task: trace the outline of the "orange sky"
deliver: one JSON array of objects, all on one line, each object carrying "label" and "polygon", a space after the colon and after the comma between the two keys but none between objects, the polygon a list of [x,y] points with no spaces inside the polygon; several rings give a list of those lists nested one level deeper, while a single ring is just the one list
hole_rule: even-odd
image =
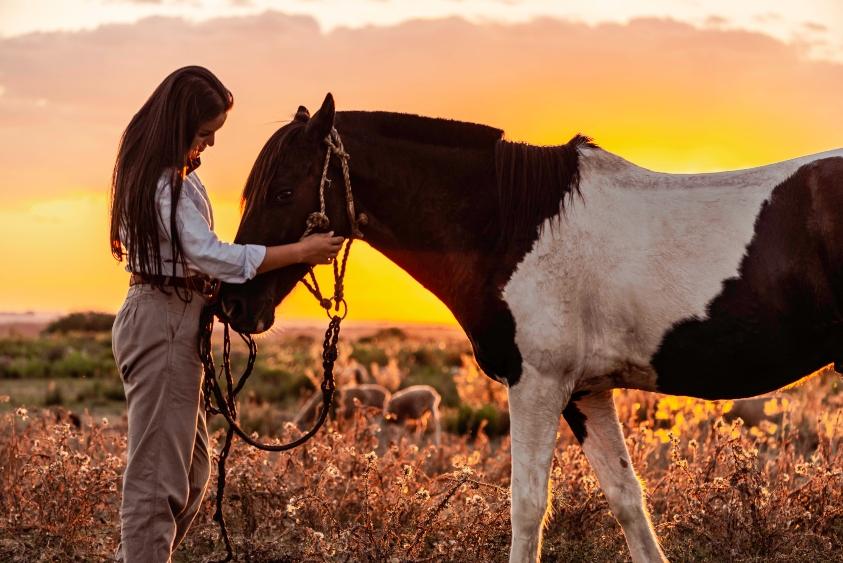
[{"label": "orange sky", "polygon": [[[48,32],[0,40],[0,260],[0,311],[118,309],[126,290],[126,273],[109,255],[106,194],[117,141],[129,119],[167,72],[186,64],[202,64],[213,70],[234,93],[235,105],[214,146],[204,153],[201,175],[211,194],[221,239],[232,240],[238,221],[237,198],[257,152],[276,127],[302,103],[315,110],[327,90],[334,93],[338,108],[402,111],[484,123],[505,129],[508,139],[558,145],[579,131],[592,136],[603,147],[650,168],[667,171],[708,171],[752,166],[843,146],[843,64],[807,59],[804,45],[785,43],[760,33],[697,27],[670,20],[641,19],[625,24],[589,24],[543,19],[521,24],[471,23],[456,18],[416,21],[384,27],[341,28],[324,33],[313,18],[268,13],[240,18],[213,19],[197,24],[162,17],[78,32]],[[360,244],[352,253],[347,286],[352,318],[447,323],[452,317],[436,299],[371,249]],[[298,291],[282,308],[281,315],[298,318],[322,315],[306,293]]]}]

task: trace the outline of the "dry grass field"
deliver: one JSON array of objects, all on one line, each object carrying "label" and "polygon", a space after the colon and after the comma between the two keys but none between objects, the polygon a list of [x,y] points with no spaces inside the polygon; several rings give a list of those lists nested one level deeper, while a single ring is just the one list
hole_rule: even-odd
[{"label": "dry grass field", "polygon": [[[350,420],[334,420],[308,444],[288,454],[266,454],[236,442],[229,460],[225,511],[239,561],[506,561],[509,538],[509,449],[505,390],[478,372],[463,338],[455,332],[387,330],[343,334],[339,368],[362,364],[376,381],[392,389],[419,383],[434,385],[442,395],[443,443],[437,448],[423,424],[412,427],[385,426],[375,413],[362,411]],[[838,375],[829,370],[792,389],[749,403],[711,402],[624,391],[615,394],[632,459],[646,489],[653,520],[668,557],[674,561],[843,561],[843,458],[841,447],[843,400]],[[97,561],[109,558],[119,537],[119,490],[126,444],[120,379],[109,364],[110,343],[106,334],[13,336],[0,340],[0,561]],[[552,470],[553,515],[545,532],[544,561],[628,561],[624,539],[582,454],[563,422]],[[241,416],[245,426],[260,435],[288,439],[299,433],[289,422],[314,387],[319,334],[289,330],[259,341],[259,363],[242,396]],[[224,554],[212,517],[217,479],[213,473],[204,506],[174,561],[203,561]],[[212,421],[212,445],[218,449],[223,435],[221,420]],[[234,345],[235,367],[242,365],[244,350]]]}]

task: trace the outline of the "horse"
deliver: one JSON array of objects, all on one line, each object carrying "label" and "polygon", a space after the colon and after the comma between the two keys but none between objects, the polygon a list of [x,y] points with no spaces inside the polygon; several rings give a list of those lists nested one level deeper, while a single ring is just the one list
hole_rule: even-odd
[{"label": "horse", "polygon": [[[709,399],[735,399],[776,390],[843,358],[843,149],[825,152],[750,169],[704,174],[666,174],[639,167],[578,134],[565,144],[549,147],[506,141],[500,129],[471,123],[388,112],[337,111],[330,93],[313,117],[302,105],[293,120],[276,130],[259,153],[242,193],[244,210],[235,243],[281,244],[296,241],[303,233],[309,213],[319,208],[319,186],[329,137],[335,129],[349,155],[354,205],[369,218],[361,229],[366,241],[431,291],[449,308],[471,342],[476,360],[486,374],[507,385],[511,423],[511,562],[540,559],[542,529],[548,515],[549,475],[560,415],[567,421],[594,470],[635,562],[666,560],[652,526],[624,440],[611,390],[628,388]],[[274,322],[274,308],[308,271],[303,264],[260,275],[243,284],[224,284],[220,294],[222,313],[236,330],[249,333],[267,330]],[[351,234],[340,167],[335,162],[326,171],[333,187],[325,191],[325,205],[335,233]]]}]

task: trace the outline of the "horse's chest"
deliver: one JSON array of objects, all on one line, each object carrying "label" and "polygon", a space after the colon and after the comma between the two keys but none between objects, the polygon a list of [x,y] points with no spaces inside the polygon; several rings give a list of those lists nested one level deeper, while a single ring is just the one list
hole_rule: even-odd
[{"label": "horse's chest", "polygon": [[583,179],[584,204],[576,202],[555,226],[545,225],[541,236],[517,268],[503,292],[516,323],[516,342],[525,360],[541,372],[575,379],[579,387],[655,387],[656,376],[650,362],[665,334],[681,319],[705,316],[706,306],[722,289],[723,281],[736,275],[747,245],[752,240],[754,219],[772,187],[757,186],[730,193],[702,188],[690,191],[658,189],[644,190],[613,184],[598,176]]}]

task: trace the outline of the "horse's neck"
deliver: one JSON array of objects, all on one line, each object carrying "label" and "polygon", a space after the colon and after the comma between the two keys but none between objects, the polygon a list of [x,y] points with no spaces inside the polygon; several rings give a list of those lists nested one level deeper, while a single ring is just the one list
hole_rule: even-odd
[{"label": "horse's neck", "polygon": [[486,286],[494,281],[496,265],[491,258],[495,252],[499,221],[495,192],[494,163],[494,146],[487,151],[448,149],[396,142],[388,146],[385,139],[356,139],[352,131],[344,134],[346,148],[352,156],[351,168],[354,179],[354,193],[357,204],[369,217],[369,224],[364,230],[366,241],[402,268],[445,303],[463,325],[470,324]]}]

